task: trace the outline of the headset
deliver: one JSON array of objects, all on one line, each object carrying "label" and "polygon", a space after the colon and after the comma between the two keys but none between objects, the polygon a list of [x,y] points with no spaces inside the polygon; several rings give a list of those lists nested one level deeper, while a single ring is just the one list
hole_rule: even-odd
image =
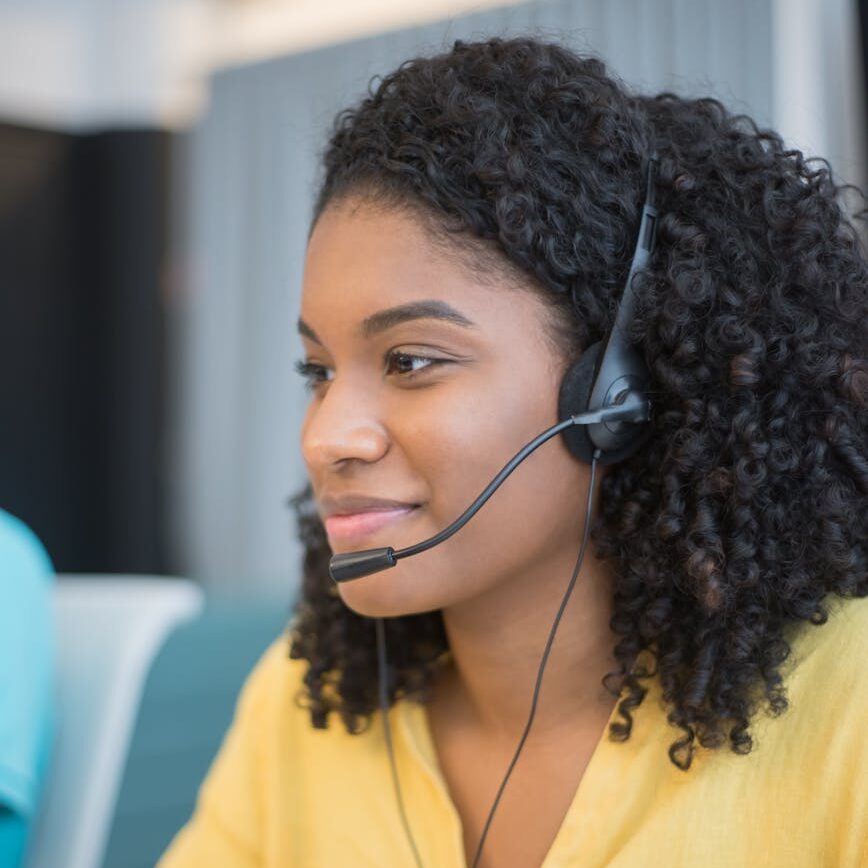
[{"label": "headset", "polygon": [[[612,328],[605,339],[590,345],[565,373],[560,386],[558,402],[558,422],[540,434],[513,456],[465,512],[443,530],[427,539],[397,551],[390,546],[332,556],[328,571],[335,582],[349,581],[396,565],[397,561],[438,545],[460,530],[475,514],[519,464],[544,443],[562,432],[568,451],[579,460],[591,465],[583,537],[577,561],[549,634],[540,662],[527,723],[490,809],[470,868],[477,868],[496,808],[521,752],[534,719],[542,678],[555,635],[583,563],[589,534],[596,467],[621,462],[636,452],[650,436],[651,402],[649,396],[650,377],[645,364],[629,340],[628,329],[634,312],[632,282],[637,273],[648,266],[655,244],[658,214],[655,202],[656,153],[647,160],[645,197],[635,250]],[[379,677],[379,704],[399,812],[416,865],[422,867],[422,861],[405,812],[393,750],[388,715],[387,659],[383,620],[375,618]]]}]

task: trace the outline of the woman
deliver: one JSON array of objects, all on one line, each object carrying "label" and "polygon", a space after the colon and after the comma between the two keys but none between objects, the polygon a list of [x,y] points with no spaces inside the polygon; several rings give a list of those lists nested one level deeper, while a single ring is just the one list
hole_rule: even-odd
[{"label": "woman", "polygon": [[[299,327],[307,354],[300,367],[312,390],[301,442],[312,490],[298,501],[306,554],[303,596],[290,641],[271,648],[245,687],[233,727],[200,794],[197,811],[161,864],[177,866],[678,866],[855,866],[868,864],[868,686],[860,668],[868,650],[868,268],[828,170],[711,100],[631,96],[601,66],[555,45],[524,38],[455,45],[446,55],[405,63],[335,124],[309,237]],[[448,540],[381,572],[335,584],[327,571],[331,554],[416,544],[451,524],[518,449],[565,416],[558,389],[577,359],[610,334],[626,288],[634,299],[626,334],[648,371],[646,436],[620,461],[592,447],[588,462],[559,435],[531,453],[471,520]],[[645,267],[627,281],[644,206],[657,208],[656,245]],[[386,716],[378,717],[377,624],[384,628]],[[588,558],[581,543],[586,521],[592,528]]]}]

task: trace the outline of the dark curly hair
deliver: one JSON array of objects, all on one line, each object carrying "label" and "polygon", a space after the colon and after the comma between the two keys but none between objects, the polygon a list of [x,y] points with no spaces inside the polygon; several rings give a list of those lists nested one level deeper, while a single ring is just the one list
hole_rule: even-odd
[{"label": "dark curly hair", "polygon": [[[560,45],[531,38],[495,39],[474,43],[456,42],[448,53],[408,61],[378,82],[359,105],[338,115],[324,158],[324,177],[314,208],[312,226],[327,205],[351,194],[419,215],[436,235],[475,253],[483,268],[515,269],[558,310],[573,357],[609,331],[627,272],[640,216],[645,158],[655,150],[659,160],[656,194],[661,216],[655,253],[648,269],[636,277],[632,337],[652,374],[652,436],[638,454],[612,467],[601,483],[601,509],[591,531],[598,555],[615,567],[613,629],[618,667],[603,683],[619,701],[610,737],[626,740],[649,678],[659,678],[670,721],[684,732],[668,749],[672,763],[687,770],[697,745],[751,751],[750,721],[763,705],[774,716],[788,707],[781,665],[789,655],[792,625],[826,622],[828,596],[868,596],[868,271],[866,259],[827,162],[786,149],[779,135],[727,110],[716,100],[630,94],[595,58],[581,58]],[[329,548],[308,489],[295,499],[305,554],[302,598],[293,629],[291,656],[309,661],[303,697],[317,728],[336,710],[351,733],[363,728],[377,705],[374,625],[344,606],[327,575]],[[391,662],[389,695],[423,698],[447,644],[440,612],[386,620]]]}]

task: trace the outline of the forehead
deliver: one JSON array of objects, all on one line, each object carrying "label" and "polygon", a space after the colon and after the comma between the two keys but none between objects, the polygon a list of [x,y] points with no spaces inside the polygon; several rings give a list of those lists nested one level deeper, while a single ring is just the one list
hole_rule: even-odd
[{"label": "forehead", "polygon": [[475,322],[506,328],[511,324],[527,327],[529,316],[541,326],[549,311],[528,279],[523,283],[506,267],[496,268],[491,253],[485,250],[472,265],[473,247],[443,238],[422,219],[404,210],[388,209],[353,200],[326,207],[310,236],[305,263],[301,315],[305,322],[316,328],[317,322],[360,321],[381,309],[417,301],[439,299],[460,311]]}]

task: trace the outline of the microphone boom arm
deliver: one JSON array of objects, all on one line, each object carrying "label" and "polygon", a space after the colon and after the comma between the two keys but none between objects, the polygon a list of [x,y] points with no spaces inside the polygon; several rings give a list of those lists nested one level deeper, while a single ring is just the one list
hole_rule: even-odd
[{"label": "microphone boom arm", "polygon": [[441,543],[463,527],[494,493],[518,465],[540,446],[562,431],[574,425],[588,425],[611,421],[634,422],[647,421],[650,417],[650,402],[632,393],[628,393],[622,403],[574,415],[553,425],[524,446],[500,471],[483,491],[459,517],[444,529],[428,539],[396,551],[391,547],[377,548],[335,555],[330,560],[329,571],[333,581],[340,582],[355,579],[396,565],[398,559],[420,553]]}]

